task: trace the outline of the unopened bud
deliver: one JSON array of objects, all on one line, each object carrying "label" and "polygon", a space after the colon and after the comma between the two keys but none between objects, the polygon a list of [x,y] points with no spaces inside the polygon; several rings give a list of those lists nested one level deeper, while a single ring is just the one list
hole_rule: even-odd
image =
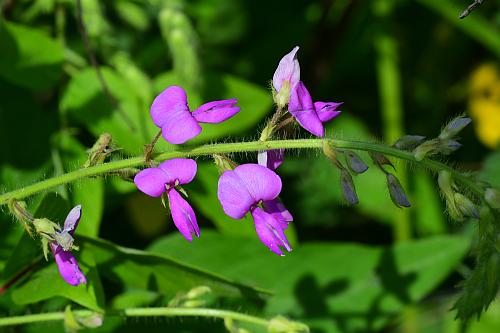
[{"label": "unopened bud", "polygon": [[302,323],[288,320],[288,319],[282,316],[277,316],[270,320],[268,327],[268,332],[271,333],[309,333],[310,331],[308,326]]},{"label": "unopened bud", "polygon": [[395,170],[395,168],[391,161],[384,155],[380,153],[376,152],[369,152],[369,154],[372,160],[375,164],[381,168],[385,165],[389,165],[390,166]]},{"label": "unopened bud", "polygon": [[284,80],[278,93],[273,89],[273,97],[276,104],[279,109],[283,109],[289,102],[290,101],[291,89],[289,80]]},{"label": "unopened bud", "polygon": [[368,170],[368,167],[360,157],[355,153],[351,151],[345,151],[344,154],[345,152],[346,161],[348,166],[351,171],[357,174],[360,174]]},{"label": "unopened bud", "polygon": [[214,154],[213,156],[216,167],[220,174],[227,170],[233,170],[237,165],[237,164],[224,154]]},{"label": "unopened bud", "polygon": [[445,199],[448,213],[453,220],[460,221],[464,219],[463,215],[456,205],[455,200],[454,193],[454,188],[455,186],[450,172],[446,171],[440,171],[438,175],[438,184],[443,195]]},{"label": "unopened bud", "polygon": [[187,295],[185,296],[189,299],[193,299],[201,297],[206,295],[212,293],[212,291],[210,287],[206,286],[197,286],[199,287],[195,287],[188,291]]},{"label": "unopened bud", "polygon": [[41,236],[46,238],[50,240],[54,240],[54,236],[56,235],[56,231],[60,230],[60,227],[56,224],[49,220],[45,218],[40,218],[42,219],[35,219],[33,220],[33,224],[37,233]]},{"label": "unopened bud", "polygon": [[397,140],[393,145],[395,148],[403,150],[411,150],[418,146],[419,145],[425,140],[425,136],[413,135],[405,135]]},{"label": "unopened bud", "polygon": [[485,199],[488,204],[493,208],[496,209],[500,209],[500,191],[497,190],[492,188],[488,188],[485,192]]},{"label": "unopened bud", "polygon": [[410,207],[411,205],[402,186],[397,177],[390,173],[387,173],[386,176],[387,180],[387,184],[389,191],[391,199],[396,206],[401,207]]},{"label": "unopened bud", "polygon": [[472,122],[471,118],[465,117],[459,117],[454,119],[444,128],[439,136],[439,138],[444,140],[453,138],[468,125]]},{"label": "unopened bud", "polygon": [[342,191],[344,199],[351,205],[355,205],[359,203],[359,199],[358,198],[353,180],[351,175],[346,169],[342,169],[341,172],[340,178]]},{"label": "unopened bud", "polygon": [[457,207],[464,216],[473,218],[478,219],[480,218],[479,213],[476,207],[472,202],[472,201],[463,195],[459,193],[455,193],[454,196],[455,202]]},{"label": "unopened bud", "polygon": [[439,146],[440,142],[438,139],[434,139],[425,142],[420,145],[414,149],[413,153],[417,161],[421,161],[422,160],[426,157],[435,153]]},{"label": "unopened bud", "polygon": [[448,155],[454,152],[462,147],[462,144],[455,140],[449,139],[442,141],[439,147],[439,152],[444,155]]}]

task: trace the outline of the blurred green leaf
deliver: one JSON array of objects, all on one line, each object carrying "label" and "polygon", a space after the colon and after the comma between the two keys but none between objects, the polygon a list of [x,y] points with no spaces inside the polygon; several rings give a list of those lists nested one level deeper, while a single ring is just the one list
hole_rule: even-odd
[{"label": "blurred green leaf", "polygon": [[203,237],[187,250],[181,249],[182,239],[177,236],[166,237],[152,244],[150,250],[161,254],[172,255],[188,263],[215,271],[248,284],[256,284],[272,290],[275,294],[269,301],[266,307],[268,315],[280,313],[290,315],[297,319],[304,319],[312,325],[312,329],[322,329],[326,332],[348,332],[371,331],[378,329],[390,318],[402,310],[405,305],[419,300],[434,289],[451,271],[460,261],[468,249],[468,243],[460,237],[444,236],[400,244],[390,247],[371,247],[354,244],[331,244],[311,243],[295,248],[293,252],[285,257],[278,257],[268,251],[258,240],[226,236],[205,231]]},{"label": "blurred green leaf", "polygon": [[443,209],[437,189],[436,183],[431,176],[424,171],[420,170],[416,170],[412,172],[414,187],[412,198],[412,205],[415,216],[415,227],[420,235],[424,235],[441,234],[446,232],[446,223],[445,216],[443,213]]},{"label": "blurred green leaf", "polygon": [[83,306],[96,311],[103,311],[104,303],[104,295],[98,272],[92,254],[83,252],[79,253],[74,252],[76,258],[82,271],[87,279],[87,285],[71,286],[63,280],[60,275],[56,264],[52,260],[51,264],[37,271],[12,291],[12,298],[15,303],[20,304],[28,304],[38,302],[58,296],[64,297],[73,301]]},{"label": "blurred green leaf", "polygon": [[480,175],[481,179],[485,180],[493,186],[500,189],[500,177],[497,176],[500,174],[500,151],[496,151],[488,156],[484,162],[484,166],[482,171]]},{"label": "blurred green leaf", "polygon": [[159,293],[151,291],[143,290],[129,290],[115,297],[112,302],[112,309],[124,309],[128,308],[149,306],[153,303],[157,301],[161,296]]},{"label": "blurred green leaf", "polygon": [[500,39],[498,38],[499,30],[489,22],[477,11],[463,20],[459,20],[458,17],[463,11],[472,1],[458,3],[454,1],[446,0],[434,1],[436,0],[419,0],[419,2],[446,18],[453,25],[467,34],[495,54],[500,57]]},{"label": "blurred green leaf", "polygon": [[[104,209],[104,180],[99,177],[94,179],[83,179],[77,182],[70,184],[72,204],[74,206],[81,204],[83,208],[82,213],[82,223],[79,224],[78,233],[82,235],[94,236],[98,235],[100,225]],[[64,162],[65,173],[71,171],[75,168],[81,167],[88,158],[88,154],[85,148],[73,137],[66,133],[61,133],[58,140]]]},{"label": "blurred green leaf", "polygon": [[40,90],[52,87],[59,79],[62,69],[62,65],[64,58],[62,46],[49,36],[42,30],[0,20],[0,65],[0,76],[13,83],[34,90]]},{"label": "blurred green leaf", "polygon": [[[180,291],[185,292],[194,287],[203,285],[211,288],[216,295],[237,297],[246,296],[256,298],[263,296],[264,291],[237,283],[215,274],[190,266],[166,256],[153,254],[147,252],[121,247],[100,239],[95,239],[87,237],[80,237],[82,252],[92,252],[101,273],[111,280],[121,283],[130,288],[137,288],[161,293],[164,295],[173,296]],[[185,241],[183,250],[187,250],[192,246]]]},{"label": "blurred green leaf", "polygon": [[[103,76],[106,81],[111,93],[118,102],[120,110],[131,120],[134,128],[130,128],[120,111],[114,109],[108,98],[103,92],[102,87],[97,77],[95,70],[91,68],[86,68],[72,78],[60,102],[61,111],[68,114],[90,130],[96,138],[105,131],[111,134],[115,143],[129,153],[137,154],[142,152],[144,144],[152,140],[158,130],[151,121],[148,110],[143,110],[135,89],[132,82],[126,80],[116,72],[108,68],[101,68]],[[158,143],[158,150],[170,146],[161,139]]]}]

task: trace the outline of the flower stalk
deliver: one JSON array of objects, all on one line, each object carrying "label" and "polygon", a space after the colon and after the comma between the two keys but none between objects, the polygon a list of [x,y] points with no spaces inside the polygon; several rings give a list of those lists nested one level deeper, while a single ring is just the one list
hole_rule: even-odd
[{"label": "flower stalk", "polygon": [[[321,149],[325,141],[335,148],[372,152],[376,152],[415,163],[433,172],[448,171],[456,182],[469,189],[477,198],[484,198],[484,189],[468,176],[443,163],[428,158],[418,161],[412,153],[382,144],[349,140],[331,139],[292,139],[288,140],[254,141],[246,142],[212,144],[180,149],[176,151],[172,151],[153,155],[153,161],[159,162],[174,158],[183,157],[210,156],[214,154],[223,154],[247,152],[253,152],[276,149]],[[122,169],[145,166],[144,155],[109,162],[87,168],[83,168],[35,183],[0,195],[0,205],[6,205],[11,200],[19,200],[60,185],[77,181],[86,178],[107,175]]]}]

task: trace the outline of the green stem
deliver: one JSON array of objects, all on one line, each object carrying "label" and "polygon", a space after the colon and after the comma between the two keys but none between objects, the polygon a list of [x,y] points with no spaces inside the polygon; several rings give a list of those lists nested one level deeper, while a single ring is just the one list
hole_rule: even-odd
[{"label": "green stem", "polygon": [[[284,140],[260,141],[214,144],[182,149],[155,155],[153,159],[158,162],[174,158],[202,156],[209,156],[216,154],[247,152],[276,149],[322,149],[323,141],[327,141],[335,148],[377,152],[416,163],[435,172],[443,170],[449,171],[457,182],[468,188],[482,199],[483,195],[483,189],[467,176],[440,162],[428,159],[417,161],[411,152],[404,151],[385,145],[374,143],[335,139],[300,139],[298,140]],[[70,183],[84,178],[102,175],[125,168],[145,166],[144,156],[139,156],[126,159],[105,163],[91,167],[80,169],[58,176],[0,195],[0,205],[4,205],[13,199],[18,200],[63,184]]]},{"label": "green stem", "polygon": [[[253,316],[232,311],[206,308],[185,308],[163,307],[157,308],[131,308],[122,310],[112,311],[105,314],[108,316],[131,317],[202,317],[226,319],[226,318],[267,327],[270,324],[268,320]],[[65,312],[52,312],[46,313],[18,316],[0,318],[0,327],[53,321],[63,321],[65,318]],[[94,312],[87,310],[77,310],[72,312],[77,317],[86,317],[91,316]]]}]

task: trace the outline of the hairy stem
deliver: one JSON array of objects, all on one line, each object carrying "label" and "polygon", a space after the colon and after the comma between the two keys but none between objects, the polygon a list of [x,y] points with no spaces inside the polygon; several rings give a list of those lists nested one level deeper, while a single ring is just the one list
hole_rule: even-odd
[{"label": "hairy stem", "polygon": [[[121,310],[106,312],[106,316],[132,317],[202,317],[226,319],[226,318],[267,327],[270,321],[258,317],[227,310],[223,310],[206,308],[185,308],[163,307],[157,308],[132,308]],[[65,312],[50,312],[44,313],[0,318],[0,327],[53,321],[63,321],[65,318]],[[72,313],[77,317],[86,317],[95,313],[89,310],[77,310]]]},{"label": "hairy stem", "polygon": [[[416,163],[435,172],[445,170],[451,173],[456,182],[469,189],[481,199],[483,195],[483,189],[472,179],[443,163],[428,159],[417,161],[411,152],[403,151],[386,145],[374,143],[335,139],[300,139],[296,140],[279,140],[212,144],[188,148],[188,147],[177,150],[154,155],[152,159],[158,162],[174,158],[185,157],[208,156],[218,154],[248,152],[277,149],[321,149],[324,141],[336,148],[378,152],[390,156]],[[0,195],[0,205],[5,205],[12,199],[18,200],[60,185],[73,182],[85,178],[108,174],[121,169],[142,166],[146,165],[143,155],[131,158],[105,163],[91,167],[83,168],[24,187]]]}]

